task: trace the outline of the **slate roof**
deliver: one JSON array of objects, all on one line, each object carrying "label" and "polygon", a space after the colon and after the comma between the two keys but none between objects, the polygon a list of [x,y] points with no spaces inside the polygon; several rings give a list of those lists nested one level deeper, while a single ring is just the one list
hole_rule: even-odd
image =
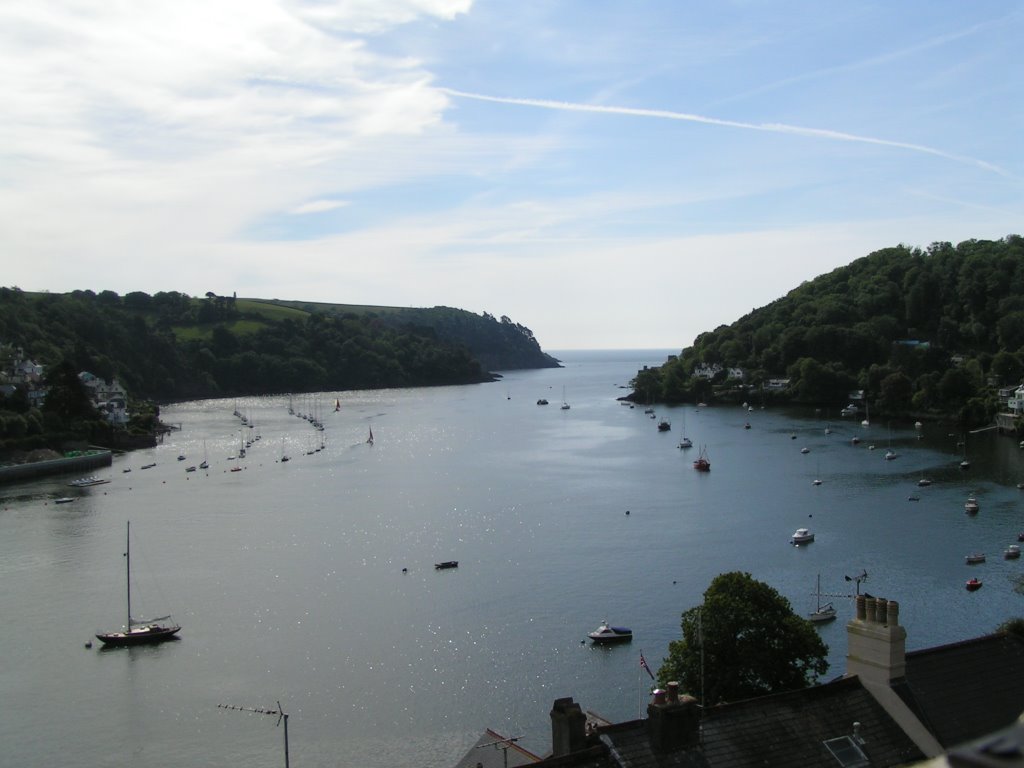
[{"label": "slate roof", "polygon": [[905,677],[892,685],[893,689],[941,744],[946,749],[997,731],[1013,723],[1024,711],[1024,639],[1010,634],[993,634],[960,642],[907,653]]},{"label": "slate roof", "polygon": [[856,678],[852,677],[801,690],[717,706],[705,711],[701,724],[702,736],[699,744],[669,752],[658,752],[651,748],[647,720],[637,720],[597,729],[589,743],[599,742],[605,749],[603,755],[592,749],[586,754],[578,753],[579,762],[572,762],[573,755],[558,758],[559,762],[544,760],[538,766],[584,768],[760,768],[764,766],[802,768],[817,766],[839,768],[840,763],[824,745],[826,740],[853,735],[853,722],[860,722],[859,734],[864,742],[861,748],[872,766],[897,766],[921,760],[925,757]]}]

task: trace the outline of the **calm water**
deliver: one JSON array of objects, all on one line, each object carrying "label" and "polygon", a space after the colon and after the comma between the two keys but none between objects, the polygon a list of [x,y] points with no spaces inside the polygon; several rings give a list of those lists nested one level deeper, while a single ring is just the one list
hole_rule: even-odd
[{"label": "calm water", "polygon": [[[162,417],[183,427],[158,448],[116,459],[107,485],[77,491],[64,478],[0,487],[0,574],[3,580],[0,742],[7,764],[80,766],[283,765],[283,733],[272,716],[225,711],[218,704],[274,709],[278,699],[289,714],[290,759],[295,766],[451,766],[488,726],[513,736],[538,753],[548,750],[552,699],[568,695],[613,720],[637,716],[640,688],[639,651],[655,666],[679,632],[679,619],[720,571],[745,570],[784,593],[800,613],[812,609],[816,574],[826,592],[849,593],[844,575],[870,574],[863,590],[900,601],[910,649],[981,635],[1024,609],[1013,582],[1024,566],[1000,556],[1024,526],[1020,508],[1024,464],[1015,440],[989,433],[968,437],[969,472],[958,469],[963,450],[943,427],[870,426],[824,414],[731,408],[658,408],[673,430],[660,434],[648,415],[615,402],[638,367],[663,361],[662,353],[562,353],[565,369],[509,373],[501,383],[467,387],[341,393],[342,411],[333,413],[334,393],[292,403],[297,410],[323,409],[323,436],[287,411],[287,397],[194,402],[166,408]],[[124,622],[123,543],[127,519],[132,521],[135,607],[140,615],[171,611],[184,628],[180,641],[150,648],[103,651],[83,647],[95,631],[115,629]],[[580,641],[604,618],[634,629],[633,645],[596,649]],[[821,629],[835,674],[842,673],[848,601],[838,600],[840,620]],[[260,435],[237,472],[229,472],[242,435],[234,406],[256,423],[244,436]],[[713,471],[701,475],[690,467],[698,449],[678,450],[685,422],[686,435],[707,448]],[[801,525],[816,531],[816,543],[795,549],[787,539]],[[974,492],[982,513],[967,518],[962,503]],[[965,566],[965,553],[987,551],[986,565]],[[962,585],[973,574],[986,586],[972,595]],[[439,560],[459,560],[458,570],[434,571]],[[207,455],[210,472],[185,473]],[[71,505],[52,502],[64,494],[80,497]],[[882,459],[890,444],[900,458]]]}]

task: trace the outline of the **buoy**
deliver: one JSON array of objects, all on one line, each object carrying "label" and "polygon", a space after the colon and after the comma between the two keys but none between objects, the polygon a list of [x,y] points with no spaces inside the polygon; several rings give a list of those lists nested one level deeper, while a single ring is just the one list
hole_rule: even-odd
[{"label": "buoy", "polygon": [[90,649],[92,648],[92,643],[91,641],[87,641],[84,645],[85,645],[85,648]]},{"label": "buoy", "polygon": [[625,514],[628,516],[629,514],[630,516],[630,510],[626,510]]}]

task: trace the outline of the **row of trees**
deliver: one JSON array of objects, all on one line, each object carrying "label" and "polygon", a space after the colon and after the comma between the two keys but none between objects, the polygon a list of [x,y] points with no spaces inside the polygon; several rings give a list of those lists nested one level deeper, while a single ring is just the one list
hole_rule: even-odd
[{"label": "row of trees", "polygon": [[[881,250],[799,286],[784,297],[739,319],[734,323],[703,334],[672,363],[642,372],[635,382],[637,396],[671,403],[710,398],[723,384],[744,385],[756,393],[769,378],[789,378],[790,385],[783,397],[799,402],[827,405],[845,403],[851,390],[863,390],[877,414],[898,417],[915,412],[953,413],[971,425],[989,420],[996,406],[992,386],[1018,384],[1024,374],[1024,238],[1014,235],[995,241],[968,240],[957,245],[936,242],[924,250],[900,246]],[[745,382],[725,382],[725,372],[714,382],[693,377],[698,366],[715,364],[744,370]]]}]

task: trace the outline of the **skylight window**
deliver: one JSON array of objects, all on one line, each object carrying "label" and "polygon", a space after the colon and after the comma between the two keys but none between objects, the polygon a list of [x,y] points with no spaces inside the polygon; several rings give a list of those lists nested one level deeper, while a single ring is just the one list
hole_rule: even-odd
[{"label": "skylight window", "polygon": [[857,744],[848,736],[827,740],[823,743],[829,751],[843,768],[859,768],[871,765],[866,756]]}]

